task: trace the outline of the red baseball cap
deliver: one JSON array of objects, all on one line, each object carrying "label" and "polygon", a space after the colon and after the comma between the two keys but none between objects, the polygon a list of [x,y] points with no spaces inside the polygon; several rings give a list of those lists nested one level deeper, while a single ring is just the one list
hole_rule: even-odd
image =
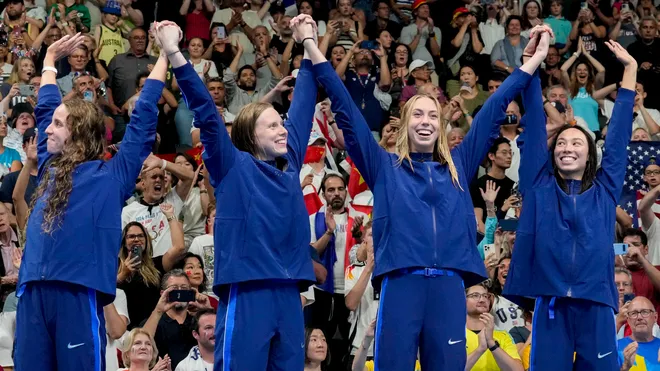
[{"label": "red baseball cap", "polygon": [[427,0],[415,0],[412,5],[412,10],[414,10],[421,6],[422,5],[427,4]]},{"label": "red baseball cap", "polygon": [[453,13],[452,21],[453,20],[462,15],[468,14],[470,13],[469,9],[468,9],[464,7],[459,7],[461,8],[457,8]]}]

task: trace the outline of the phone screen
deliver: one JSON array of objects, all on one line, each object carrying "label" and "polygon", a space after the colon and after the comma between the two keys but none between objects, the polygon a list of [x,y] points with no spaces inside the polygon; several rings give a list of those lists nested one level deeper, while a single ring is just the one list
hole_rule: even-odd
[{"label": "phone screen", "polygon": [[171,302],[183,302],[187,303],[190,302],[195,301],[195,292],[192,290],[174,290],[169,293],[168,301]]},{"label": "phone screen", "polygon": [[500,219],[498,223],[502,230],[503,231],[516,231],[518,223],[518,219]]},{"label": "phone screen", "polygon": [[225,39],[226,37],[226,30],[224,26],[218,26],[216,33],[217,34],[217,38],[221,39]]},{"label": "phone screen", "polygon": [[628,244],[622,243],[615,243],[614,245],[613,243],[614,251],[615,255],[623,255],[627,254],[628,248]]}]

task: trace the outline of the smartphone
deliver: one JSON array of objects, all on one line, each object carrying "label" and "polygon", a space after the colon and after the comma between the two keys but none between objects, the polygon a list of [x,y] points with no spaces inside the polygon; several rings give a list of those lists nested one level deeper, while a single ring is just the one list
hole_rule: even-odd
[{"label": "smartphone", "polygon": [[507,125],[513,125],[518,124],[518,118],[516,115],[510,114],[512,115],[507,115],[504,124]]},{"label": "smartphone", "polygon": [[182,302],[186,303],[195,301],[195,291],[191,290],[174,290],[169,293],[168,300],[170,302]]},{"label": "smartphone", "polygon": [[136,257],[138,257],[138,262],[141,262],[142,260],[142,255],[143,247],[139,245],[137,245],[132,247],[131,254],[133,258]]},{"label": "smartphone", "polygon": [[624,294],[624,296],[623,300],[624,304],[631,301],[635,298],[635,294],[634,293],[630,293],[628,294]]},{"label": "smartphone", "polygon": [[487,260],[489,256],[495,254],[495,249],[496,251],[494,244],[485,244],[484,247],[484,260]]},{"label": "smartphone", "polygon": [[621,7],[621,12],[629,12],[630,10],[630,5],[627,3],[623,3]]},{"label": "smartphone", "polygon": [[502,231],[510,231],[508,232],[516,231],[518,223],[518,219],[500,219],[498,222],[499,226],[501,227]]},{"label": "smartphone", "polygon": [[624,243],[614,243],[613,246],[615,255],[623,255],[627,254],[629,245]]},{"label": "smartphone", "polygon": [[464,91],[468,93],[472,93],[472,89],[467,83],[463,83],[461,86],[460,91]]},{"label": "smartphone", "polygon": [[94,100],[94,95],[92,91],[88,90],[85,90],[83,94],[83,99],[86,101],[93,102]]},{"label": "smartphone", "polygon": [[582,2],[581,5],[581,9],[589,9],[589,6],[587,2]]},{"label": "smartphone", "polygon": [[227,36],[226,29],[224,25],[219,25],[216,31],[216,34],[217,38],[221,39],[225,39]]},{"label": "smartphone", "polygon": [[34,86],[29,84],[20,84],[19,87],[19,91],[20,95],[25,96],[35,96],[34,90]]},{"label": "smartphone", "polygon": [[518,208],[522,206],[522,196],[518,189],[518,186],[516,185],[512,188],[511,195],[516,197],[518,200],[519,201],[512,205],[513,207]]},{"label": "smartphone", "polygon": [[379,43],[376,41],[362,41],[360,45],[361,50],[362,49],[373,50],[378,50],[379,48]]}]

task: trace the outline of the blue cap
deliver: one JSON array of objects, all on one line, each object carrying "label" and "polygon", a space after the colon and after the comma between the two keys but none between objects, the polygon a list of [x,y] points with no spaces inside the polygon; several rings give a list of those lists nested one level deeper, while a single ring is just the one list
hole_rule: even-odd
[{"label": "blue cap", "polygon": [[643,167],[643,169],[645,169],[649,166],[653,165],[660,166],[657,161],[655,157],[650,157],[644,162]]},{"label": "blue cap", "polygon": [[106,5],[101,10],[102,13],[113,14],[119,16],[121,16],[121,6],[119,2],[115,0],[107,0]]}]

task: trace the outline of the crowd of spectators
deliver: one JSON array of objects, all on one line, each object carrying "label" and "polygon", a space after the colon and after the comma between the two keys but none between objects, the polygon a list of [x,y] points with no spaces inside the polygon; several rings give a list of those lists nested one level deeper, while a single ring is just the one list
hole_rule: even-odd
[{"label": "crowd of spectators", "polygon": [[[119,147],[137,97],[160,52],[149,30],[152,21],[171,20],[181,26],[187,56],[207,88],[229,132],[240,108],[251,102],[270,102],[285,119],[293,95],[296,76],[304,49],[293,40],[289,22],[297,13],[311,14],[318,26],[319,46],[337,72],[381,147],[394,152],[402,107],[415,94],[431,94],[439,99],[451,149],[461,143],[480,107],[520,63],[532,26],[546,23],[555,33],[541,73],[549,143],[560,126],[581,125],[600,145],[605,137],[622,68],[603,43],[610,38],[622,44],[639,63],[632,141],[660,141],[660,45],[658,0],[379,0],[121,0],[3,0],[0,9],[0,294],[4,307],[0,315],[0,368],[13,369],[12,350],[15,322],[17,273],[20,267],[25,223],[37,182],[34,108],[38,99],[42,64],[47,46],[67,34],[84,33],[86,43],[58,64],[58,85],[64,100],[78,98],[93,101],[104,109],[109,158]],[[195,371],[213,369],[217,299],[213,292],[214,246],[215,198],[199,157],[200,135],[172,72],[160,100],[156,143],[136,184],[135,193],[122,210],[122,245],[118,247],[117,298],[104,309],[107,335],[106,369]],[[305,370],[371,370],[379,291],[370,283],[375,261],[370,218],[373,197],[346,155],[343,135],[335,122],[330,101],[321,88],[300,181],[310,218],[310,250],[318,283],[300,294],[307,328]],[[516,141],[524,108],[518,101],[507,106],[507,117],[470,188],[478,231],[478,248],[491,279],[467,289],[466,352],[480,355],[472,371],[528,369],[533,313],[501,296],[516,236],[516,221],[521,211],[521,196],[517,189],[520,152]],[[617,256],[614,278],[621,296],[616,321],[623,369],[643,370],[660,364],[660,221],[654,208],[660,196],[660,165],[653,159],[644,168],[645,189],[640,193],[637,217],[617,209],[618,241],[629,244],[627,255]],[[197,294],[191,303],[169,301],[170,290],[194,290]],[[501,351],[487,350],[492,341],[498,341]],[[245,228],[245,237],[258,232]],[[631,228],[639,216],[640,229]]]}]

